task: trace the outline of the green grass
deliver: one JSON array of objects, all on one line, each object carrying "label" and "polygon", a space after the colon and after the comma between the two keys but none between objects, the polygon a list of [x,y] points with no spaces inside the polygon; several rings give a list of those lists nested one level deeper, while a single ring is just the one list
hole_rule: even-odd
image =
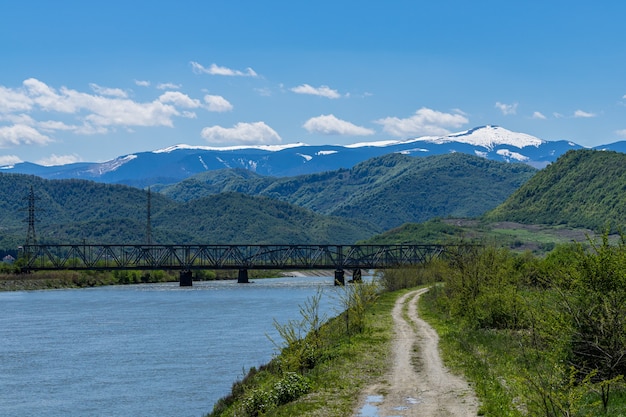
[{"label": "green grass", "polygon": [[[390,367],[390,354],[393,331],[391,312],[397,297],[405,291],[390,293],[384,293],[366,310],[364,328],[360,333],[346,334],[345,316],[341,315],[329,321],[324,328],[327,347],[317,365],[304,373],[311,387],[311,392],[296,400],[269,411],[263,416],[344,416],[353,415],[361,393],[366,387],[375,382],[380,382]],[[280,378],[278,357],[259,372],[249,374],[244,380],[236,384],[229,405],[218,412],[217,407],[210,416],[241,416],[244,398],[254,389],[266,388]]]},{"label": "green grass", "polygon": [[593,417],[598,416],[626,416],[626,391],[624,385],[615,384],[608,411],[605,415],[599,403],[600,397],[593,387],[582,384],[560,385],[560,392],[555,391],[552,395],[555,400],[570,406],[569,415],[565,411],[555,414],[544,414],[539,393],[529,381],[553,388],[567,378],[567,369],[550,350],[536,356],[522,341],[525,336],[523,332],[508,330],[496,330],[474,329],[465,326],[462,320],[448,318],[438,304],[437,291],[433,289],[422,297],[419,306],[419,314],[434,327],[440,336],[440,350],[445,364],[455,371],[464,375],[472,385],[481,403],[479,415],[495,417],[515,417],[528,415],[569,416]]}]

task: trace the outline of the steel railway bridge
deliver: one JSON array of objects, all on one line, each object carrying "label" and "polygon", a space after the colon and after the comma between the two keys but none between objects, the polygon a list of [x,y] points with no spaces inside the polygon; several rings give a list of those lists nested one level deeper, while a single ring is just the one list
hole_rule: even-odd
[{"label": "steel railway bridge", "polygon": [[394,268],[406,266],[423,265],[435,258],[452,256],[466,249],[468,245],[309,245],[195,245],[125,244],[32,244],[23,246],[21,256],[23,262],[22,271],[51,270],[180,270],[180,286],[192,286],[193,270],[238,270],[238,283],[248,283],[248,269],[303,270],[334,269],[335,285],[345,284],[344,271],[351,270],[354,282],[361,279],[361,270]]}]

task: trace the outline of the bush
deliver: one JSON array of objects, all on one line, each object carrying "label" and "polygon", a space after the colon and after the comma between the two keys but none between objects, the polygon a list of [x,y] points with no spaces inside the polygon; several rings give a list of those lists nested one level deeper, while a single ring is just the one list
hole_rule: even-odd
[{"label": "bush", "polygon": [[443,281],[449,270],[447,263],[441,260],[435,259],[427,264],[410,268],[406,268],[388,269],[383,272],[380,282],[384,289],[391,292],[402,289],[413,288],[419,286]]},{"label": "bush", "polygon": [[288,372],[269,389],[255,389],[251,391],[243,401],[244,410],[247,415],[254,417],[295,400],[310,391],[310,385],[304,376],[292,372]]}]

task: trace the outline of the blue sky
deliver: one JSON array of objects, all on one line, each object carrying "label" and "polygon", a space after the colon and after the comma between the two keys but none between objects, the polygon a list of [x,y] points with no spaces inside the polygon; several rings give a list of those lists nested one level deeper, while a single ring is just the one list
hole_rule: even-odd
[{"label": "blue sky", "polygon": [[0,166],[25,161],[49,165],[81,161],[105,161],[121,155],[158,149],[181,143],[206,146],[269,145],[299,142],[310,144],[341,144],[447,134],[491,123],[548,140],[568,139],[584,146],[594,146],[626,139],[626,1],[453,1],[307,1],[177,0],[38,1],[22,0],[0,2]]}]

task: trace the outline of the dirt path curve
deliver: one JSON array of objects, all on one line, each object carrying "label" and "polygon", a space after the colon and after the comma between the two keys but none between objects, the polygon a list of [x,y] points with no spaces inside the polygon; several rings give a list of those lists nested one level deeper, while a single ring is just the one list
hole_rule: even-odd
[{"label": "dirt path curve", "polygon": [[468,417],[477,415],[478,402],[472,389],[462,378],[449,372],[444,366],[438,352],[438,335],[432,327],[418,317],[417,304],[419,297],[429,289],[420,289],[406,294],[397,300],[392,313],[395,331],[395,337],[393,351],[393,366],[384,383],[369,387],[362,395],[360,406],[354,415],[364,417],[407,417],[411,416],[430,417]]}]

